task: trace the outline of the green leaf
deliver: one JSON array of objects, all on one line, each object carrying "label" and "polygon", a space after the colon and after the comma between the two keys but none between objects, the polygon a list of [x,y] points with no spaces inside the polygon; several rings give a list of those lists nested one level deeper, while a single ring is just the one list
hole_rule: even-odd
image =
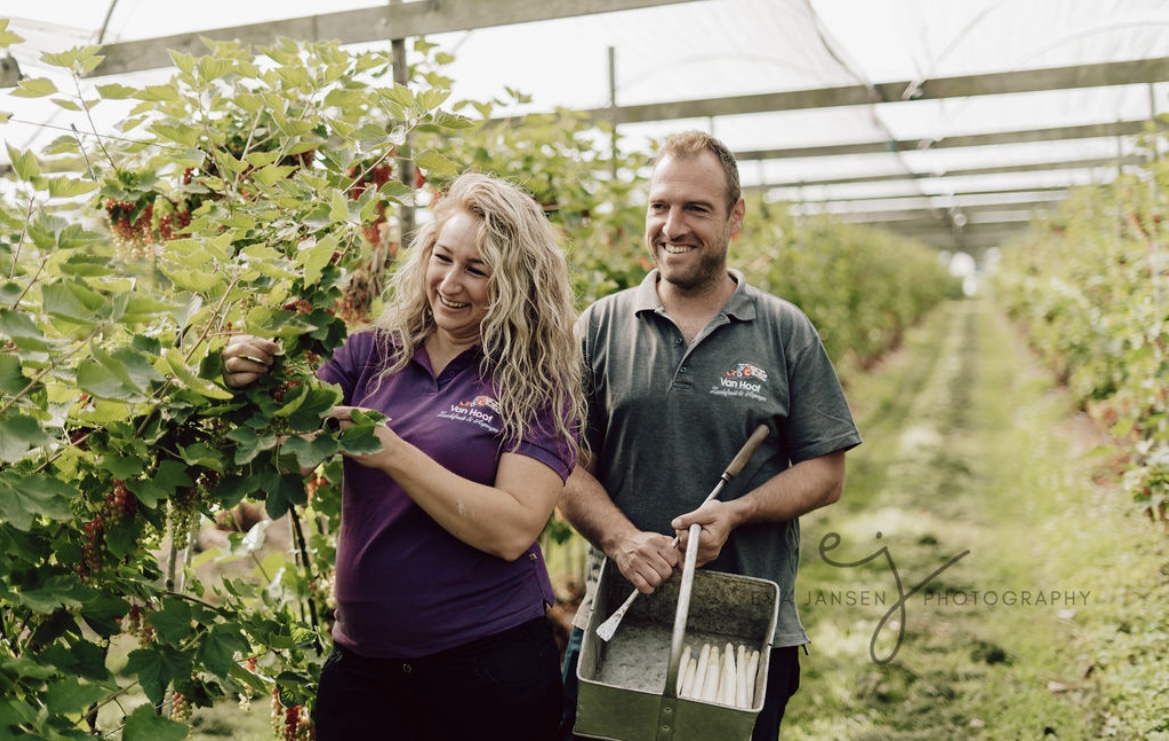
[{"label": "green leaf", "polygon": [[60,282],[42,286],[42,306],[44,313],[80,324],[94,324],[101,319],[96,309],[105,303],[105,297],[74,282]]},{"label": "green leaf", "polygon": [[195,147],[198,143],[200,134],[198,130],[189,126],[172,126],[160,123],[156,123],[151,126],[151,130],[157,134],[162,140],[169,140],[187,146]]},{"label": "green leaf", "polygon": [[43,97],[54,94],[59,92],[54,83],[50,80],[46,78],[35,78],[29,79],[19,80],[18,89],[10,93],[12,95],[16,97],[35,98]]},{"label": "green leaf", "polygon": [[144,468],[144,462],[141,458],[133,456],[108,456],[102,458],[99,463],[100,468],[110,474],[113,478],[126,481],[131,480],[142,475]]},{"label": "green leaf", "polygon": [[36,719],[38,714],[36,710],[29,705],[16,699],[5,699],[0,701],[0,729],[5,729],[9,727],[24,724],[32,724]]},{"label": "green leaf", "polygon": [[346,453],[356,455],[364,455],[379,452],[383,448],[381,440],[375,435],[375,425],[355,425],[348,428],[342,433],[340,441],[341,450]]},{"label": "green leaf", "polygon": [[103,637],[108,637],[118,634],[121,630],[121,625],[116,621],[128,612],[130,605],[126,600],[114,595],[105,594],[89,598],[84,601],[80,611],[82,617],[90,628]]},{"label": "green leaf", "polygon": [[111,354],[106,352],[99,346],[93,344],[91,352],[93,357],[118,378],[129,388],[145,394],[149,392],[152,384],[164,382],[165,378],[154,366],[152,358],[146,354],[129,347],[118,348]]},{"label": "green leaf", "polygon": [[79,364],[76,375],[78,388],[96,398],[134,402],[145,400],[145,396],[137,389],[128,385],[113,371],[92,358],[86,358]]},{"label": "green leaf", "polygon": [[414,101],[414,96],[410,89],[404,85],[395,83],[392,88],[381,88],[377,91],[380,96],[386,99],[404,107],[410,107]]},{"label": "green leaf", "polygon": [[222,271],[216,271],[212,272],[194,269],[187,265],[167,265],[158,265],[160,271],[180,290],[196,293],[210,293],[219,286],[226,285],[229,281],[229,277]]},{"label": "green leaf", "polygon": [[190,729],[187,725],[156,714],[150,704],[143,704],[136,708],[127,718],[122,734],[122,741],[184,741],[188,736]]},{"label": "green leaf", "polygon": [[198,70],[200,75],[203,79],[208,81],[220,79],[232,71],[234,64],[233,60],[217,58],[212,56],[203,56],[198,58]]},{"label": "green leaf", "polygon": [[[325,268],[330,262],[338,247],[338,232],[331,232],[314,244],[311,240],[303,242],[296,258],[304,267],[304,282],[306,286],[313,286],[318,284]],[[334,193],[339,195],[339,191]]]},{"label": "green leaf", "polygon": [[184,386],[207,398],[225,400],[234,398],[234,394],[209,380],[201,378],[187,365],[185,359],[179,350],[173,347],[167,349],[164,353],[164,365]]},{"label": "green leaf", "polygon": [[57,53],[43,52],[41,56],[41,61],[49,65],[69,70],[84,76],[94,71],[105,58],[99,54],[100,46],[86,46],[74,47],[66,51]]},{"label": "green leaf", "polygon": [[27,312],[17,311],[10,309],[0,309],[0,333],[15,342],[16,346],[22,349],[35,349],[35,351],[43,351],[47,346],[44,340],[44,335]]},{"label": "green leaf", "polygon": [[[81,224],[68,224],[57,231],[56,242],[58,248],[65,249],[73,249],[89,246],[104,241],[104,236],[96,232],[85,230]],[[81,184],[82,181],[75,181]]]},{"label": "green leaf", "polygon": [[0,461],[11,463],[21,460],[29,450],[43,446],[52,442],[52,438],[43,430],[35,419],[21,414],[9,414],[11,415],[0,419]]},{"label": "green leaf", "polygon": [[192,662],[190,657],[167,645],[155,643],[148,648],[139,648],[129,654],[126,669],[127,673],[138,676],[141,687],[152,703],[156,704],[161,703],[168,685],[176,679],[190,679]]},{"label": "green leaf", "polygon": [[[51,197],[70,198],[90,193],[99,187],[97,183],[74,176],[65,176],[47,179],[49,193]],[[71,225],[78,232],[83,231],[82,225]]]},{"label": "green leaf", "polygon": [[[34,516],[41,515],[54,520],[69,520],[72,516],[68,502],[79,493],[65,483],[42,473],[25,476],[9,473],[0,477],[0,518],[18,530],[27,532],[32,524]],[[8,433],[0,426],[0,437],[6,446]]]},{"label": "green leaf", "polygon": [[306,504],[307,497],[304,487],[304,477],[298,473],[288,474],[281,474],[274,469],[268,469],[263,476],[263,489],[266,493],[265,506],[266,511],[271,519],[276,520],[283,516],[291,507]]},{"label": "green leaf", "polygon": [[67,646],[59,642],[45,649],[39,656],[42,661],[53,665],[63,673],[91,680],[103,684],[112,680],[113,676],[105,664],[105,656],[103,650],[98,645],[79,637]]},{"label": "green leaf", "polygon": [[343,223],[349,221],[349,213],[348,202],[344,195],[337,189],[331,192],[329,217],[331,221]]},{"label": "green leaf", "polygon": [[50,250],[56,247],[57,241],[57,233],[68,225],[63,218],[57,216],[41,214],[28,224],[30,236],[38,247],[45,250]]},{"label": "green leaf", "polygon": [[186,75],[192,75],[195,68],[196,59],[193,55],[169,49],[168,52],[172,60],[177,68]]},{"label": "green leaf", "polygon": [[234,461],[236,465],[245,465],[251,462],[260,452],[271,449],[277,445],[277,439],[275,435],[258,436],[252,429],[244,427],[236,427],[225,436],[230,440],[237,443]]},{"label": "green leaf", "polygon": [[148,479],[139,479],[127,482],[127,488],[135,494],[141,502],[151,509],[155,508],[160,500],[170,498],[179,488],[192,486],[194,482],[188,473],[188,467],[185,462],[170,459],[160,462],[154,475]]},{"label": "green leaf", "polygon": [[227,461],[223,452],[203,443],[196,443],[190,446],[180,447],[180,454],[185,462],[190,465],[209,469],[221,473],[227,469]]},{"label": "green leaf", "polygon": [[186,602],[175,599],[164,599],[162,608],[150,614],[147,621],[155,628],[159,639],[168,644],[178,644],[191,635],[192,631],[192,613],[191,608]]},{"label": "green leaf", "polygon": [[234,624],[217,624],[213,626],[198,650],[197,658],[212,672],[218,676],[223,677],[229,676],[236,665],[235,654],[246,654],[250,651],[250,647],[239,626]]},{"label": "green leaf", "polygon": [[75,609],[81,607],[87,599],[93,596],[92,590],[82,584],[77,577],[68,575],[55,575],[45,580],[40,588],[29,590],[19,593],[18,598],[21,603],[38,613],[47,615],[60,608]]},{"label": "green leaf", "polygon": [[6,144],[7,151],[13,170],[19,178],[25,181],[30,181],[35,178],[40,176],[40,167],[35,155],[31,152],[27,151],[23,152],[14,148],[10,144]]},{"label": "green leaf", "polygon": [[460,169],[459,165],[446,157],[433,150],[428,150],[420,152],[414,159],[417,165],[423,168],[428,172],[440,177],[451,177],[457,175]]},{"label": "green leaf", "polygon": [[23,375],[21,359],[17,354],[0,354],[0,392],[6,395],[13,396],[23,391],[28,384],[30,379]]},{"label": "green leaf", "polygon": [[322,462],[338,452],[339,446],[337,441],[327,435],[319,435],[310,440],[300,436],[295,436],[288,439],[282,447],[282,452],[294,455],[300,468],[314,468]]},{"label": "green leaf", "polygon": [[99,685],[86,682],[82,683],[77,677],[67,676],[49,686],[46,695],[46,701],[51,713],[64,714],[77,713],[112,693],[110,689]]},{"label": "green leaf", "polygon": [[138,92],[137,88],[127,86],[117,83],[110,83],[112,84],[97,85],[96,88],[103,98],[110,99],[126,99],[132,97]]},{"label": "green leaf", "polygon": [[8,29],[9,19],[5,18],[0,18],[0,48],[5,48],[25,41],[24,38],[13,32]]},{"label": "green leaf", "polygon": [[180,100],[181,96],[176,86],[172,85],[148,85],[143,89],[135,93],[134,97],[143,101],[158,102],[172,102]]}]

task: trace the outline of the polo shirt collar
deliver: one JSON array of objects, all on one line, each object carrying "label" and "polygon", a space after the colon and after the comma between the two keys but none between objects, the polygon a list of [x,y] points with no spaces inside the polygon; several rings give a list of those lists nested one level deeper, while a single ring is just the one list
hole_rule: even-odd
[{"label": "polo shirt collar", "polygon": [[[736,289],[722,310],[727,316],[743,321],[754,319],[756,315],[754,302],[748,292],[745,277],[741,272],[735,269],[728,269],[728,272],[736,282]],[[660,312],[663,308],[656,290],[656,285],[659,278],[659,271],[655,267],[643,280],[635,290],[634,301],[634,312],[639,315],[644,312]]]},{"label": "polo shirt collar", "polygon": [[[482,347],[477,344],[463,351],[450,361],[444,369],[444,374],[454,374],[462,371],[472,364],[481,361],[483,357]],[[424,343],[419,343],[416,347],[414,352],[413,361],[426,370],[431,376],[435,376],[429,355],[425,348]]]}]

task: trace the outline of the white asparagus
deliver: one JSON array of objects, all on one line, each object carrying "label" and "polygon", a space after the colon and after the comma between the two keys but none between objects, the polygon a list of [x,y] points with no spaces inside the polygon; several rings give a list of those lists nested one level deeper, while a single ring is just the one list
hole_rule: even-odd
[{"label": "white asparagus", "polygon": [[704,643],[702,648],[699,653],[699,658],[697,663],[695,676],[692,687],[691,696],[696,699],[701,699],[705,682],[705,678],[709,661],[709,656],[710,648],[709,644]]},{"label": "white asparagus", "polygon": [[684,679],[681,690],[678,694],[679,697],[693,697],[694,680],[697,668],[697,658],[691,657],[687,663],[684,675]]},{"label": "white asparagus", "polygon": [[676,682],[675,695],[680,697],[684,680],[684,675],[691,653],[691,647],[687,643],[684,647],[679,664],[679,671],[676,678]]},{"label": "white asparagus", "polygon": [[748,708],[749,704],[747,700],[749,679],[747,674],[748,668],[747,648],[745,644],[739,644],[737,652],[737,667],[738,671],[736,688],[735,705],[740,708]]},{"label": "white asparagus", "polygon": [[720,654],[721,660],[720,664],[721,668],[720,677],[720,682],[717,694],[717,701],[721,704],[725,704],[727,692],[729,688],[729,679],[727,670],[728,666],[727,661],[727,646],[724,646]]},{"label": "white asparagus", "polygon": [[750,658],[748,661],[748,674],[751,685],[748,689],[747,695],[750,701],[749,707],[754,707],[757,700],[756,696],[758,683],[757,678],[760,662],[760,652],[757,650],[752,650]]},{"label": "white asparagus", "polygon": [[724,665],[720,685],[721,696],[720,700],[722,704],[734,706],[737,689],[736,685],[737,675],[737,670],[735,664],[735,650],[732,644],[728,642],[725,647],[723,655],[723,661]]},{"label": "white asparagus", "polygon": [[717,701],[717,693],[719,680],[721,672],[721,660],[719,654],[719,648],[711,645],[708,661],[706,674],[704,681],[701,699],[709,702],[713,702]]}]

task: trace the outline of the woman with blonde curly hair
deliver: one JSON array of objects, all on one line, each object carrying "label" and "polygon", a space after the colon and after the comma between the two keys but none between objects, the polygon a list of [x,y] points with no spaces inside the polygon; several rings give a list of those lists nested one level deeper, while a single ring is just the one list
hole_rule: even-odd
[{"label": "woman with blonde curly hair", "polygon": [[[409,739],[502,738],[537,741],[555,738],[561,706],[559,653],[544,611],[555,599],[537,539],[557,503],[577,456],[577,434],[583,418],[580,349],[573,336],[574,310],[568,271],[555,231],[534,199],[512,184],[481,174],[465,174],[456,180],[419,233],[393,281],[385,313],[370,330],[354,333],[319,372],[322,379],[339,384],[345,396],[332,415],[346,428],[353,408],[374,409],[390,418],[378,431],[381,451],[346,457],[335,588],[337,611],[333,651],[323,669],[314,713],[318,739]],[[225,349],[224,378],[233,387],[245,386],[266,371],[279,347],[269,340],[241,336]]]}]

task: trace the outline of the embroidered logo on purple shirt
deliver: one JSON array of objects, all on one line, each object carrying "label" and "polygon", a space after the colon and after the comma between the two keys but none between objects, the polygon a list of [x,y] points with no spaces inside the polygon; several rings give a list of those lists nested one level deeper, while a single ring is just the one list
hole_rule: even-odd
[{"label": "embroidered logo on purple shirt", "polygon": [[440,412],[437,416],[441,419],[453,420],[475,424],[494,433],[498,433],[500,428],[496,421],[499,409],[499,402],[494,398],[480,394],[472,399],[459,401],[457,404],[451,405],[447,411]]}]

